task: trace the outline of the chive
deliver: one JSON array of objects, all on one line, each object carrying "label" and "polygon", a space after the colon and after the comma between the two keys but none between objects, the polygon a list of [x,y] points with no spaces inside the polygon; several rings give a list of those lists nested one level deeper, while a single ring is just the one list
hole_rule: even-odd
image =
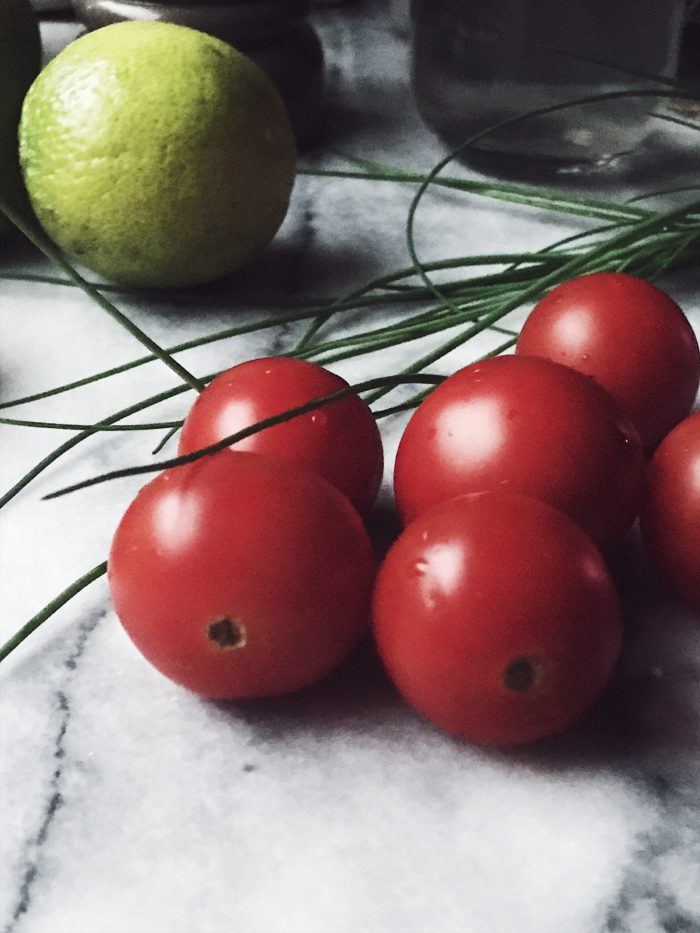
[{"label": "chive", "polygon": [[434,385],[444,381],[445,376],[430,374],[417,374],[408,376],[400,375],[379,377],[345,387],[333,393],[320,397],[276,415],[263,419],[248,427],[223,438],[214,443],[186,454],[163,461],[111,471],[55,491],[44,496],[44,500],[49,500],[114,479],[151,473],[182,466],[218,452],[265,429],[312,411],[345,397],[365,391],[385,384],[396,385],[407,383],[426,383]]},{"label": "chive", "polygon": [[105,574],[107,570],[107,564],[104,562],[97,565],[76,580],[53,599],[41,610],[34,616],[0,647],[0,661],[4,660],[10,653],[42,624],[71,599],[94,581]]},{"label": "chive", "polygon": [[0,424],[48,429],[87,431],[139,431],[169,428],[178,428],[182,425],[182,421],[168,421],[148,423],[108,424],[101,423],[89,424],[66,422],[55,422],[8,418],[0,417]]},{"label": "chive", "polygon": [[57,265],[98,305],[182,379],[187,385],[200,392],[203,386],[192,374],[135,324],[68,263],[54,245],[37,231],[27,222],[0,197],[0,211],[32,244]]}]

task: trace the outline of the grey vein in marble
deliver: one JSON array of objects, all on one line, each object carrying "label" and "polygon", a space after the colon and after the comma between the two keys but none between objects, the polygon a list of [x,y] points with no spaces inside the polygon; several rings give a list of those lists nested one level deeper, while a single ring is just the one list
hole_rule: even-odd
[{"label": "grey vein in marble", "polygon": [[65,737],[70,725],[71,705],[69,694],[70,682],[74,676],[91,635],[105,615],[103,610],[77,625],[78,636],[74,645],[63,663],[66,673],[63,684],[54,693],[54,707],[58,714],[58,720],[52,758],[55,766],[50,778],[46,795],[47,801],[36,833],[24,842],[20,862],[24,864],[24,869],[20,872],[21,882],[15,896],[15,906],[11,913],[11,918],[3,929],[3,933],[14,933],[23,916],[30,911],[34,886],[41,882],[41,866],[42,850],[48,839],[55,816],[64,803],[61,787],[66,761]]}]

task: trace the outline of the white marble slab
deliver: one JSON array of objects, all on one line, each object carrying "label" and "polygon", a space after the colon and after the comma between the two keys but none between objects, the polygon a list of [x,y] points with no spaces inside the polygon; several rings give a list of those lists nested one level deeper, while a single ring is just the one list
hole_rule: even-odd
[{"label": "white marble slab", "polygon": [[[671,598],[649,570],[633,535],[618,566],[628,631],[623,659],[610,690],[594,712],[565,736],[516,753],[489,752],[451,740],[420,720],[398,699],[366,642],[329,680],[293,697],[241,705],[204,702],[167,682],[147,666],[122,632],[100,581],[52,618],[4,663],[0,671],[0,921],[5,933],[603,933],[653,933],[700,930],[700,617]],[[157,339],[169,345],[304,296],[338,294],[407,262],[402,226],[412,191],[397,185],[299,177],[287,222],[267,254],[234,282],[168,300],[118,296],[119,304]],[[0,527],[0,638],[5,639],[70,581],[104,558],[116,523],[141,481],[122,481],[47,503],[39,497],[56,487],[113,467],[148,460],[150,437],[109,435],[84,442],[43,473],[3,511]],[[442,151],[417,118],[408,86],[407,46],[384,10],[353,5],[317,14],[328,58],[331,105],[327,140],[303,162],[323,166],[341,164],[337,150],[427,169]],[[140,348],[81,293],[61,286],[0,279],[0,391],[6,400],[142,355]],[[425,199],[418,220],[419,249],[425,257],[542,245],[578,229],[572,220],[439,192]],[[151,364],[84,390],[25,406],[24,417],[90,421],[176,383],[160,364]],[[4,427],[0,439],[0,487],[4,490],[69,434]],[[190,351],[181,360],[201,374],[259,354],[285,351],[298,332],[291,328]],[[352,380],[396,370],[418,354],[415,347],[334,367]],[[700,328],[698,271],[672,275],[662,282]],[[388,469],[374,528],[379,538],[389,536],[391,459],[403,421],[384,422]],[[29,247],[3,241],[0,270],[49,271]],[[491,348],[493,338],[483,337],[435,367],[447,372]],[[182,398],[152,413],[164,417],[184,411]],[[655,181],[650,155],[644,183]],[[661,185],[670,166],[659,161]]]}]

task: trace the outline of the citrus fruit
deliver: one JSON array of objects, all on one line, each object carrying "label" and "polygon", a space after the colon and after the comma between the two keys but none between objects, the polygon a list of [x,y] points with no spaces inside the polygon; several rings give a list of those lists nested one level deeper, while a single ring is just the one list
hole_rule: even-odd
[{"label": "citrus fruit", "polygon": [[[30,0],[0,0],[0,194],[14,205],[22,189],[17,157],[17,130],[23,98],[39,69],[41,48],[37,19]],[[0,214],[0,232],[6,231],[10,226],[4,215]]]},{"label": "citrus fruit", "polygon": [[108,279],[127,284],[170,287],[213,281],[246,265],[270,242],[286,214],[295,171],[295,145],[287,114],[277,91],[259,67],[225,42],[187,27],[161,22],[132,21],[110,25],[77,38],[49,63],[30,88],[23,107],[19,133],[21,167],[34,211],[48,235],[72,258]]}]

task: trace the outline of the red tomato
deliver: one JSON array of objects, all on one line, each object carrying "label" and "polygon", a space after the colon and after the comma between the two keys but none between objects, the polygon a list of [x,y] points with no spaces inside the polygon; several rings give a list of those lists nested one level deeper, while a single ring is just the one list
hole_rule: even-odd
[{"label": "red tomato", "polygon": [[390,549],[377,577],[373,606],[374,629],[379,652],[396,686],[410,705],[445,731],[481,744],[502,745],[530,742],[564,729],[586,710],[607,683],[621,644],[621,625],[617,595],[603,559],[589,538],[568,517],[539,501],[511,493],[489,492],[462,496],[434,507],[408,526]]},{"label": "red tomato", "polygon": [[163,473],[143,488],[126,512],[116,532],[109,557],[109,580],[114,608],[135,645],[154,666],[172,680],[203,696],[228,699],[274,695],[295,690],[325,675],[350,650],[368,624],[374,563],[371,545],[361,520],[344,495],[320,477],[298,465],[255,454],[227,451]]},{"label": "red tomato", "polygon": [[631,416],[639,431],[644,448],[652,448],[691,410],[700,382],[700,354],[697,341],[690,324],[677,304],[660,289],[641,279],[622,273],[596,273],[570,280],[556,287],[537,304],[525,322],[517,343],[516,353],[545,357],[572,367],[595,378]]},{"label": "red tomato", "polygon": [[[278,456],[298,462],[319,473],[346,495],[361,514],[366,515],[372,507],[382,477],[383,455],[380,434],[369,408],[357,395],[351,395],[314,411],[257,433],[235,445],[235,449]],[[216,442],[259,421],[347,387],[348,383],[340,377],[317,365],[296,359],[271,357],[253,360],[235,366],[219,376],[198,396],[183,425],[179,445],[179,454],[185,454]]]},{"label": "red tomato", "polygon": [[696,412],[682,422],[668,435],[657,449],[648,468],[644,501],[641,517],[641,531],[650,556],[675,591],[694,607],[700,609],[700,412]]},{"label": "red tomato", "polygon": [[395,463],[394,486],[398,507],[404,521],[409,521],[432,505],[463,493],[499,489],[537,497],[568,514],[603,548],[619,542],[636,518],[643,471],[643,456],[638,435],[629,418],[594,380],[562,365],[534,357],[504,356],[466,366],[437,387],[412,415],[400,442]]}]

